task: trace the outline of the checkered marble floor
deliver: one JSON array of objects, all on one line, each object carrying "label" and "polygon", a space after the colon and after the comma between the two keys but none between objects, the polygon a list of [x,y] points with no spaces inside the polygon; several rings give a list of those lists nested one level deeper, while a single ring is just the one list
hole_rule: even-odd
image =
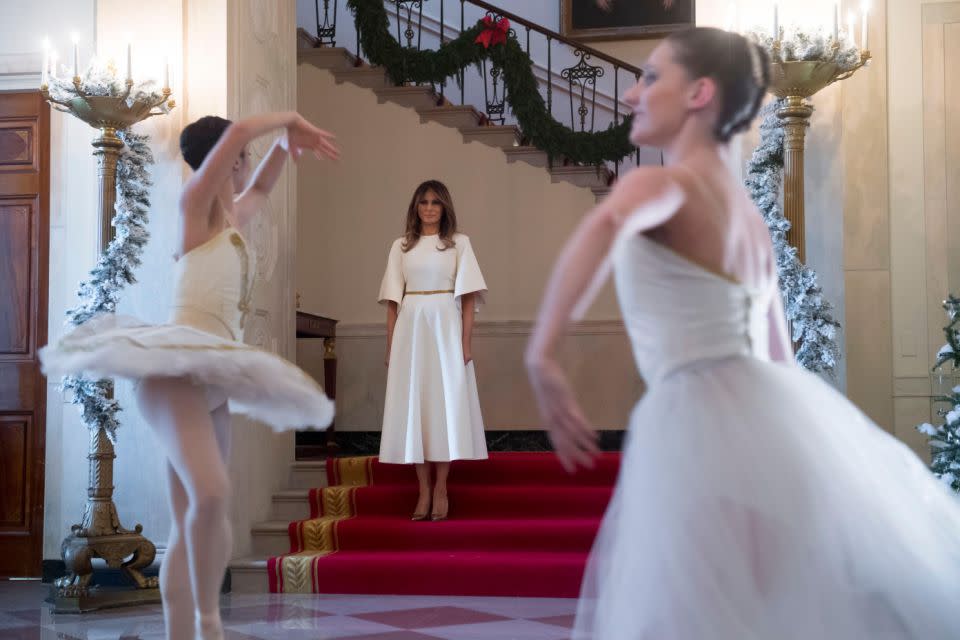
[{"label": "checkered marble floor", "polygon": [[[576,601],[569,599],[544,599],[396,596],[336,596],[261,594],[240,594],[223,596],[222,612],[227,640],[319,639],[384,640],[482,640],[565,640],[569,638]],[[79,615],[53,615],[49,604],[43,603],[48,588],[38,583],[0,582],[0,638],[7,640],[151,640],[164,638],[160,605],[133,607]]]}]

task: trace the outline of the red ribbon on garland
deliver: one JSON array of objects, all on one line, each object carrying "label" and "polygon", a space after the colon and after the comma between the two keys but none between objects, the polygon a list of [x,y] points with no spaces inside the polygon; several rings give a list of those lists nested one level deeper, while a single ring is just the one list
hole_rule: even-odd
[{"label": "red ribbon on garland", "polygon": [[478,35],[475,40],[475,44],[481,44],[487,49],[495,45],[502,44],[506,42],[510,24],[506,18],[501,18],[495,22],[493,17],[488,15],[483,20],[485,30]]}]

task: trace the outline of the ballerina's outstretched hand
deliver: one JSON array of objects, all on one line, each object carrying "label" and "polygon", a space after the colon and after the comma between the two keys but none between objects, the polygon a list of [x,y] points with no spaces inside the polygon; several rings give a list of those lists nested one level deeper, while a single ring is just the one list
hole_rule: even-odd
[{"label": "ballerina's outstretched hand", "polygon": [[294,159],[299,159],[305,150],[312,152],[316,158],[321,159],[326,158],[335,160],[339,158],[339,150],[334,141],[336,136],[332,133],[316,127],[298,114],[295,119],[287,128],[281,142]]}]

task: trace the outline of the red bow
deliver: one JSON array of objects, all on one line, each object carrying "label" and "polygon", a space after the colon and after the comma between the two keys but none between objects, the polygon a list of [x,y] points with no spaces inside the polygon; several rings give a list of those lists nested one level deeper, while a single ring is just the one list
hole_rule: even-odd
[{"label": "red bow", "polygon": [[476,37],[475,43],[482,44],[487,50],[491,46],[504,43],[506,42],[510,24],[506,18],[501,18],[495,22],[493,16],[487,16],[482,20],[486,29]]}]

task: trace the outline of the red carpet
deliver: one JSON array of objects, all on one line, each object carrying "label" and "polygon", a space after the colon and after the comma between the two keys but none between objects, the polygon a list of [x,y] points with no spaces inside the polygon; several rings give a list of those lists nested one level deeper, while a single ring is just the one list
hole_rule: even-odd
[{"label": "red carpet", "polygon": [[413,466],[380,464],[375,458],[339,458],[328,461],[328,488],[310,490],[311,519],[289,523],[290,554],[268,559],[270,592],[301,593],[555,597],[577,597],[588,553],[613,489],[619,466],[619,454],[604,454],[593,469],[570,475],[563,471],[553,453],[493,453],[487,461],[458,461],[453,464],[449,483],[450,520],[442,522],[413,522],[409,519],[418,494]]}]

